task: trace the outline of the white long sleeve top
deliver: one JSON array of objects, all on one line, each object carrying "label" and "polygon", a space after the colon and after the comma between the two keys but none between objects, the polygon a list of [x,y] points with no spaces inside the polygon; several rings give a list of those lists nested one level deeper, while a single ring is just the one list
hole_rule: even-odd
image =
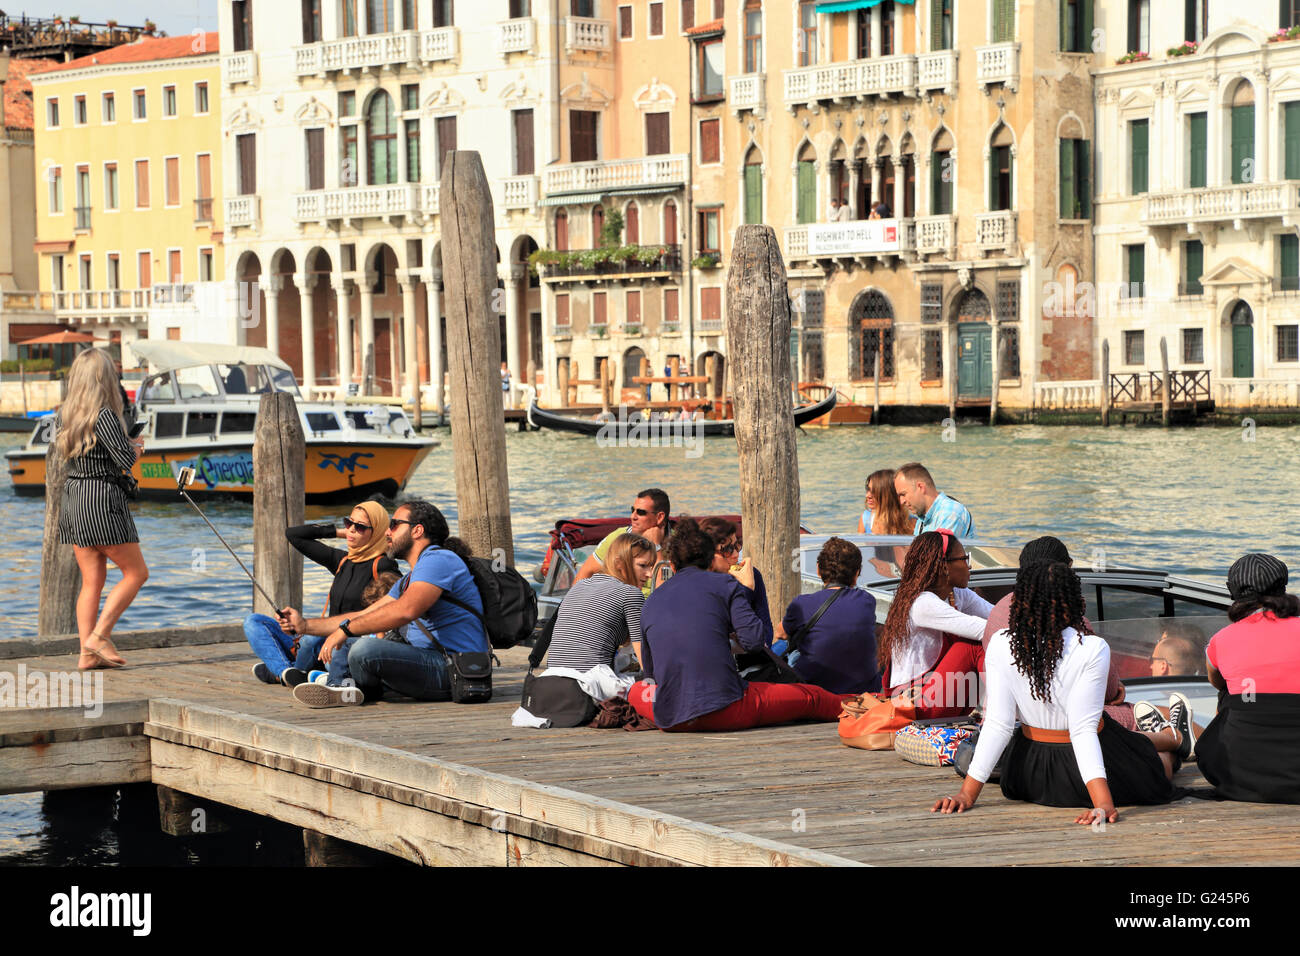
[{"label": "white long sleeve top", "polygon": [[968,774],[984,784],[1013,734],[1015,717],[1031,727],[1054,730],[1067,730],[1083,782],[1107,777],[1097,731],[1104,705],[1111,650],[1103,638],[1093,635],[1080,635],[1073,627],[1063,631],[1064,649],[1049,685],[1048,702],[1032,697],[1029,680],[1014,666],[1007,629],[999,630],[992,636],[985,655],[986,715]]},{"label": "white long sleeve top", "polygon": [[944,632],[975,641],[982,640],[983,630],[993,606],[972,590],[964,588],[954,588],[954,607],[931,591],[922,592],[914,601],[909,618],[910,640],[905,648],[897,649],[892,654],[890,676],[891,687],[904,684],[928,673],[937,662]]}]

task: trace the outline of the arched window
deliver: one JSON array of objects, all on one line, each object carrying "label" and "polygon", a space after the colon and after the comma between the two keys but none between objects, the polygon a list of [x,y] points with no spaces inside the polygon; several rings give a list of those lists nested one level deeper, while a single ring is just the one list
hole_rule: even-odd
[{"label": "arched window", "polygon": [[1013,208],[1013,188],[1012,147],[1013,139],[1010,129],[1002,123],[995,131],[990,144],[990,185],[989,210],[1009,210]]},{"label": "arched window", "polygon": [[388,94],[381,90],[372,97],[366,116],[366,125],[368,149],[368,184],[392,184],[398,181],[398,158],[397,125],[392,101]]},{"label": "arched window", "polygon": [[671,245],[677,244],[679,240],[677,208],[674,200],[670,199],[665,202],[663,209],[663,243]]},{"label": "arched window", "polygon": [[558,251],[567,251],[569,247],[568,224],[568,218],[567,213],[563,208],[557,211],[555,218],[555,249]]},{"label": "arched window", "polygon": [[762,17],[761,0],[745,0],[743,13],[744,43],[744,73],[749,74],[762,72]]},{"label": "arched window", "polygon": [[600,248],[605,219],[603,207],[599,205],[592,207],[591,216],[591,248]]},{"label": "arched window", "polygon": [[797,222],[801,224],[817,222],[816,202],[817,198],[815,153],[811,144],[807,143],[800,151],[797,164],[796,185],[796,208]]},{"label": "arched window", "polygon": [[761,156],[756,148],[751,148],[746,157],[744,171],[744,208],[746,224],[761,224],[763,220],[763,205]]},{"label": "arched window", "polygon": [[952,156],[953,140],[949,131],[943,130],[935,140],[931,158],[931,215],[951,215],[953,206],[952,200],[955,175],[955,163]]},{"label": "arched window", "polygon": [[1230,165],[1231,183],[1238,184],[1253,182],[1256,178],[1255,163],[1255,102],[1253,85],[1243,78],[1236,84],[1231,106],[1230,151]]},{"label": "arched window", "polygon": [[896,174],[892,156],[892,143],[887,139],[882,139],[877,149],[876,165],[879,171],[879,189],[874,201],[872,212],[877,213],[879,218],[892,218],[895,214],[894,207]]},{"label": "arched window", "polygon": [[850,319],[851,331],[855,346],[852,356],[851,377],[856,380],[871,379],[874,375],[877,352],[880,356],[880,380],[892,380],[895,376],[894,353],[894,313],[889,300],[878,291],[868,290],[858,296],[852,306]]},{"label": "arched window", "polygon": [[625,214],[625,227],[624,234],[626,243],[630,245],[639,245],[639,208],[637,202],[633,201],[628,204]]}]

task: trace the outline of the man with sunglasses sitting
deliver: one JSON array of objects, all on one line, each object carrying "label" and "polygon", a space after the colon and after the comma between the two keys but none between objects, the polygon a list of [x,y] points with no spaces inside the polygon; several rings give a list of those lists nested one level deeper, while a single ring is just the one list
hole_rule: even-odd
[{"label": "man with sunglasses sitting", "polygon": [[[631,507],[631,519],[628,528],[620,528],[606,536],[597,546],[593,554],[587,558],[577,572],[574,582],[586,579],[602,570],[610,546],[617,537],[629,531],[645,537],[661,549],[671,528],[669,520],[670,504],[668,494],[657,487],[642,491],[638,494]],[[648,597],[650,593],[650,583],[642,588],[644,594]]]}]

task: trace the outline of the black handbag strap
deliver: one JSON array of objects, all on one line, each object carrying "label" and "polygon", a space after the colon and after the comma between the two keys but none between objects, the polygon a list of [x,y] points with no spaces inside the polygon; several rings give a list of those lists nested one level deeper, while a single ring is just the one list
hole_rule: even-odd
[{"label": "black handbag strap", "polygon": [[558,607],[544,625],[535,642],[528,659],[528,666],[529,672],[540,666],[550,646],[558,617]]},{"label": "black handbag strap", "polygon": [[787,638],[788,653],[798,650],[799,643],[803,640],[833,603],[849,589],[845,587],[840,587],[833,592],[822,604],[808,621]]}]

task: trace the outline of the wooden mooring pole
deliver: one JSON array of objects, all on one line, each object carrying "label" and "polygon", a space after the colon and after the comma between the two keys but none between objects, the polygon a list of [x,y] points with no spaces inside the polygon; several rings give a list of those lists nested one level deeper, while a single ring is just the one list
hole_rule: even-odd
[{"label": "wooden mooring pole", "polygon": [[1162,381],[1161,408],[1162,426],[1167,428],[1171,425],[1172,385],[1168,357],[1167,343],[1166,338],[1162,336],[1159,345],[1160,349]]},{"label": "wooden mooring pole", "polygon": [[490,191],[479,154],[475,151],[451,151],[447,155],[441,182],[442,253],[451,389],[456,398],[450,408],[458,511],[458,532],[478,556],[496,558],[499,548],[507,565],[514,566],[506,449],[500,398],[500,330],[496,314],[490,307],[497,280],[493,226],[495,221]]},{"label": "wooden mooring pole", "polygon": [[[305,500],[305,441],[303,429],[293,397],[287,393],[275,392],[261,396],[255,428],[253,452],[254,487],[253,504],[254,554],[253,571],[255,579],[270,596],[294,608],[302,607],[303,567],[301,554],[291,546],[284,533],[285,529],[303,524]],[[253,612],[274,616],[278,609],[269,607],[257,588],[253,588]]]},{"label": "wooden mooring pole", "polygon": [[62,494],[67,470],[66,463],[52,429],[46,459],[45,516],[38,618],[38,635],[61,635],[77,632],[76,603],[81,583],[81,578],[72,545],[61,545],[58,541],[58,529],[62,505]]},{"label": "wooden mooring pole", "polygon": [[1101,423],[1103,427],[1108,427],[1110,423],[1111,406],[1110,393],[1110,375],[1109,344],[1108,340],[1103,340],[1102,344],[1100,393],[1101,413]]},{"label": "wooden mooring pole", "polygon": [[791,323],[788,287],[782,254],[771,226],[743,225],[736,231],[727,283],[727,326],[736,440],[739,454],[740,489],[745,551],[765,576],[771,614],[783,614],[790,601],[800,593],[800,576],[795,563],[799,543],[800,497],[796,435],[791,398],[792,374],[789,344]]}]

